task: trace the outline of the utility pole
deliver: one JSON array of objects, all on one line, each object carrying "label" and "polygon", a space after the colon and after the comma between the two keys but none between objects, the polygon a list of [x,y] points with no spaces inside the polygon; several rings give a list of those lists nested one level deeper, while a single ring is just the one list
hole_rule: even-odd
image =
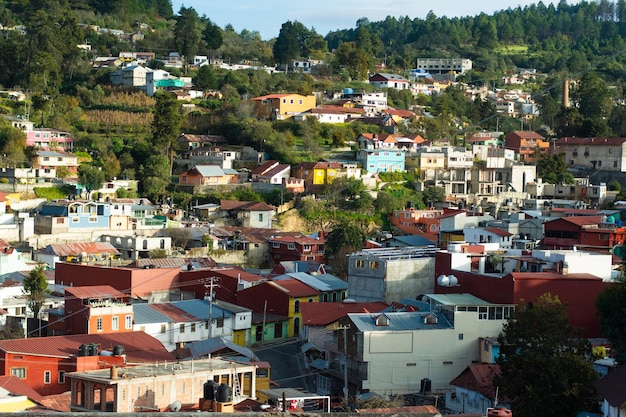
[{"label": "utility pole", "polygon": [[204,279],[205,295],[205,299],[209,299],[209,339],[212,338],[213,330],[213,316],[212,312],[213,304],[213,288],[220,285],[218,283],[220,278],[216,277],[211,277]]},{"label": "utility pole", "polygon": [[348,371],[347,358],[348,360],[347,351],[347,331],[351,327],[348,325],[341,325],[337,326],[337,330],[343,330],[344,332],[344,390],[344,399],[346,410],[344,411],[349,412],[349,407],[348,403],[349,399],[348,390]]}]

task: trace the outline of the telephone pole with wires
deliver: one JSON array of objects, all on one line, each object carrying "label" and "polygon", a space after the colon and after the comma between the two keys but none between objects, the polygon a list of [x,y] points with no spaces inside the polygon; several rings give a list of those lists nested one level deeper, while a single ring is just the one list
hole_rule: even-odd
[{"label": "telephone pole with wires", "polygon": [[205,295],[204,299],[209,301],[209,338],[212,338],[213,332],[213,315],[212,313],[214,297],[214,287],[219,287],[219,283],[220,279],[217,277],[210,277],[204,279]]}]

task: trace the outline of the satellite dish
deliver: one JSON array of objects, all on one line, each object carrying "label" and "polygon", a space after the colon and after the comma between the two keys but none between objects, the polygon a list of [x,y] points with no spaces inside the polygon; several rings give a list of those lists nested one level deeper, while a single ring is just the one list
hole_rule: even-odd
[{"label": "satellite dish", "polygon": [[174,412],[178,412],[181,410],[182,406],[181,402],[177,400],[175,400],[170,406],[171,411]]}]

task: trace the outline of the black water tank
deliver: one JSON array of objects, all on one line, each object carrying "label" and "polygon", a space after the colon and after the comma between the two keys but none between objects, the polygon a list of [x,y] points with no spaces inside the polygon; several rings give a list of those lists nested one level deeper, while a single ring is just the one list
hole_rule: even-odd
[{"label": "black water tank", "polygon": [[81,344],[79,347],[79,356],[89,356],[89,345],[85,344]]},{"label": "black water tank", "polygon": [[232,401],[232,392],[230,386],[226,384],[223,383],[218,386],[217,390],[216,401],[223,403],[226,403]]},{"label": "black water tank", "polygon": [[98,356],[98,345],[96,344],[90,344],[88,345],[89,351],[89,356]]},{"label": "black water tank", "polygon": [[115,356],[119,356],[123,355],[124,351],[124,347],[121,345],[115,345],[113,349],[113,355]]},{"label": "black water tank", "polygon": [[431,380],[428,378],[423,378],[421,381],[421,388],[420,392],[423,394],[429,393],[431,390]]},{"label": "black water tank", "polygon": [[218,385],[215,381],[210,380],[206,382],[205,382],[203,386],[204,399],[207,400],[214,400],[216,395],[216,390]]}]

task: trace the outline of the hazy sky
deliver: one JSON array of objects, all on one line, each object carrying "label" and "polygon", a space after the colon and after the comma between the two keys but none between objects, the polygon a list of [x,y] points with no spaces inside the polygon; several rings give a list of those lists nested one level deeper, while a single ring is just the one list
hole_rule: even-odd
[{"label": "hazy sky", "polygon": [[[442,0],[438,1],[402,0],[226,0],[219,1],[210,0],[172,0],[173,10],[176,15],[182,6],[194,8],[200,16],[205,15],[220,27],[231,24],[238,33],[243,29],[258,31],[263,39],[267,40],[278,35],[281,25],[287,21],[298,21],[308,28],[313,28],[320,34],[324,36],[333,30],[354,28],[358,18],[366,17],[371,21],[384,20],[387,16],[417,18],[425,18],[429,11],[433,11],[437,17],[457,17],[478,15],[482,12],[490,14],[498,10],[539,3],[538,1],[526,0]],[[544,0],[544,4],[557,4],[560,2]],[[567,4],[577,4],[575,0],[568,0]]]}]

